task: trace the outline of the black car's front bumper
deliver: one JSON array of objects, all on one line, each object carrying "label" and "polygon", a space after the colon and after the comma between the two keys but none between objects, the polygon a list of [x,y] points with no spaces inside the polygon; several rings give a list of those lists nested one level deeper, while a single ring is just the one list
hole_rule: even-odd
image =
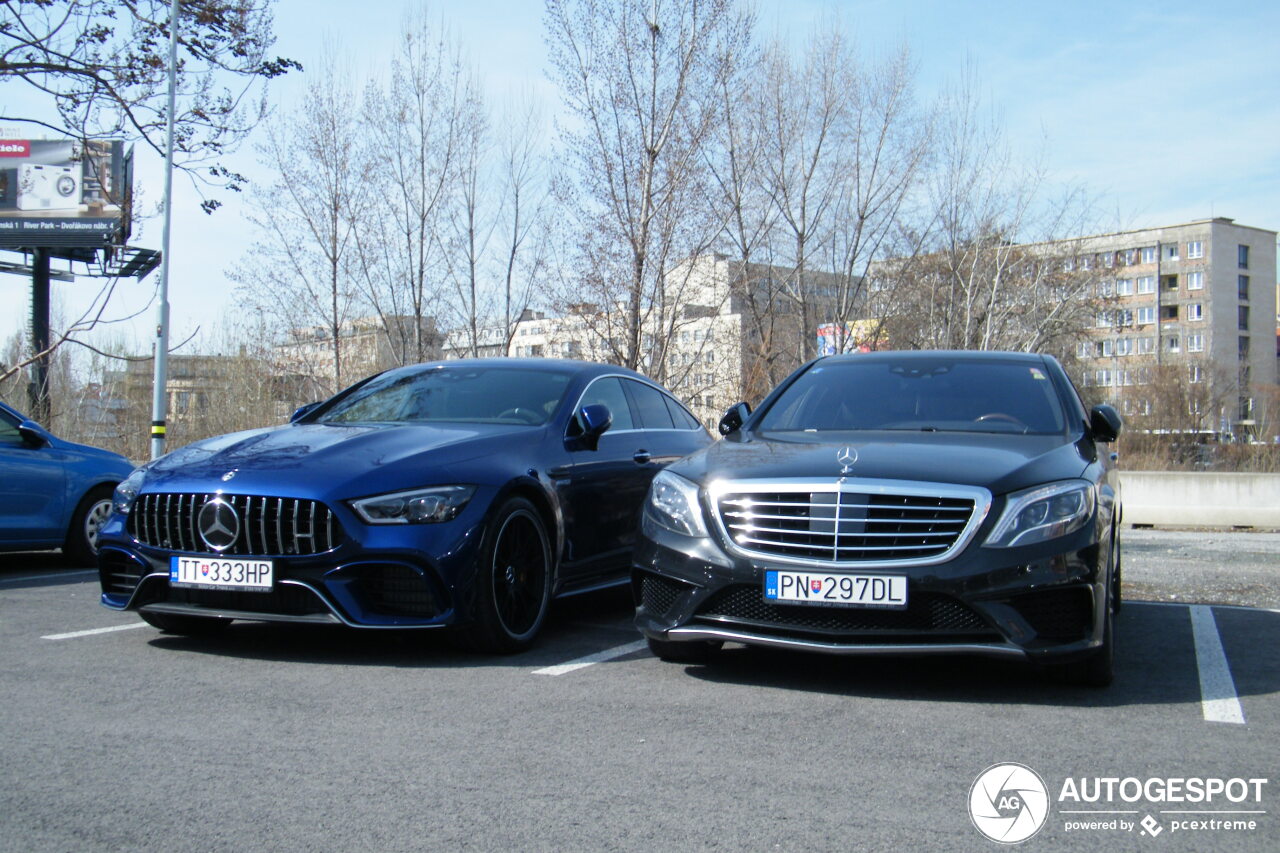
[{"label": "black car's front bumper", "polygon": [[[905,575],[908,580],[908,607],[891,609],[778,604],[763,598],[764,572],[770,569],[793,569],[797,567],[730,554],[712,538],[689,538],[666,530],[646,518],[633,562],[633,592],[637,606],[636,625],[645,636],[662,641],[725,641],[838,654],[895,655],[970,654],[1058,663],[1087,655],[1102,644],[1106,582],[1104,545],[1110,546],[1091,523],[1075,533],[1041,545],[1009,549],[983,548],[978,538],[953,560],[935,565],[873,570],[859,573]],[[842,567],[832,573],[859,571]]]}]

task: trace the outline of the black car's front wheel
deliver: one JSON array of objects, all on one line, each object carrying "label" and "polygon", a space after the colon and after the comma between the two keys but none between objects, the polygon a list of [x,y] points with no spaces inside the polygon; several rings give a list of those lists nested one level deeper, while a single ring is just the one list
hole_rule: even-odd
[{"label": "black car's front wheel", "polygon": [[512,653],[524,650],[532,644],[545,619],[549,604],[553,575],[553,565],[549,538],[542,519],[533,504],[524,498],[514,497],[505,502],[495,516],[483,549],[478,576],[478,605],[475,621],[465,633],[470,644],[483,651],[499,653]]}]

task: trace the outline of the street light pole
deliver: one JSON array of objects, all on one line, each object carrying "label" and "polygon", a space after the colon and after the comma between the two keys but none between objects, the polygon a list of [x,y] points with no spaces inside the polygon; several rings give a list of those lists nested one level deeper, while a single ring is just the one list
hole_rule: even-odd
[{"label": "street light pole", "polygon": [[178,31],[180,0],[171,0],[169,25],[170,29],[168,80],[168,105],[166,119],[166,145],[160,289],[157,310],[157,325],[154,352],[154,371],[151,434],[151,459],[164,455],[166,441],[167,383],[167,356],[169,333],[169,305],[168,298],[170,267],[170,245],[172,210],[172,188]]}]

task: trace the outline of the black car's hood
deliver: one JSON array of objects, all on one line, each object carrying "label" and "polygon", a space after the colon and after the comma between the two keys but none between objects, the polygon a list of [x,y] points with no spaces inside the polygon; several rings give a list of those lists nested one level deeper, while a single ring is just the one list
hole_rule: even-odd
[{"label": "black car's hood", "polygon": [[486,424],[404,425],[375,425],[290,424],[285,426],[223,435],[188,445],[156,461],[148,469],[148,487],[177,491],[254,490],[283,495],[299,490],[306,494],[373,493],[437,482],[457,463],[507,450],[541,436],[543,428]]},{"label": "black car's hood", "polygon": [[704,485],[716,479],[801,478],[828,478],[842,476],[838,455],[846,446],[857,454],[847,476],[855,478],[934,482],[984,487],[997,495],[1040,483],[1081,476],[1090,461],[1082,455],[1082,448],[1061,435],[1043,436],[979,433],[866,431],[860,432],[825,433],[821,437],[804,433],[769,433],[726,439],[675,464],[671,470]]}]

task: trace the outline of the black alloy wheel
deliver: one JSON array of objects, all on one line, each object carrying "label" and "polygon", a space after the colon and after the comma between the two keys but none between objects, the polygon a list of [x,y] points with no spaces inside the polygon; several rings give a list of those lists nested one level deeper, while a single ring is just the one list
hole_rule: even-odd
[{"label": "black alloy wheel", "polygon": [[519,652],[531,646],[545,619],[552,586],[553,568],[549,538],[541,518],[534,505],[524,498],[514,497],[504,503],[494,518],[483,554],[479,577],[479,604],[476,620],[466,634],[470,644],[482,651],[501,653]]}]

